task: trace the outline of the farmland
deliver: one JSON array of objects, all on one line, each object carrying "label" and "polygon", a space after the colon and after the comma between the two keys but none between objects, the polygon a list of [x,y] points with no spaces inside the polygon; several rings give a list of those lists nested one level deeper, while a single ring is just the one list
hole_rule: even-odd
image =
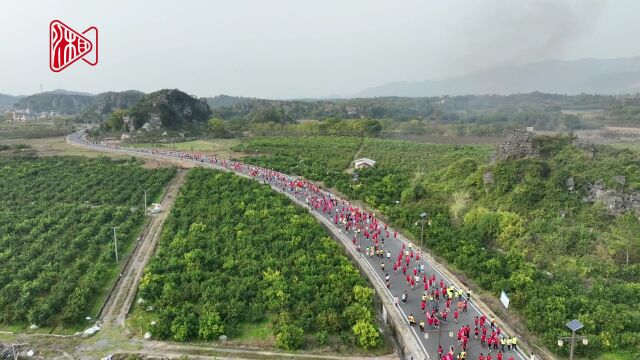
[{"label": "farmland", "polygon": [[[141,325],[156,338],[183,341],[191,340],[212,341],[225,334],[230,339],[251,337],[249,332],[258,333],[260,338],[270,339],[270,345],[286,350],[330,346],[338,349],[358,347],[367,351],[383,349],[373,304],[373,292],[337,243],[330,239],[313,217],[267,186],[226,173],[197,168],[191,170],[164,228],[156,254],[149,263],[140,286],[139,296],[144,302],[130,317],[150,320]],[[264,324],[252,330],[251,324]]]},{"label": "farmland", "polygon": [[160,195],[164,185],[176,171],[171,168],[152,170],[143,168],[136,160],[89,159],[78,157],[8,157],[0,157],[0,326],[28,327],[31,323],[43,327],[81,327],[86,316],[94,317],[108,286],[114,279],[118,266],[114,259],[112,226],[118,226],[118,248],[121,264],[143,222],[143,191],[147,190],[151,200]]},{"label": "farmland", "polygon": [[[507,160],[490,165],[491,148],[487,146],[439,145],[352,138],[282,138],[252,139],[236,147],[246,153],[243,161],[309,177],[379,210],[391,223],[419,242],[420,237],[419,214],[425,211],[430,219],[425,229],[425,244],[478,289],[497,297],[503,289],[511,296],[510,310],[516,311],[522,330],[533,335],[548,348],[566,354],[567,349],[556,347],[557,337],[565,333],[564,323],[576,317],[585,325],[583,333],[589,336],[590,346],[577,348],[578,353],[591,356],[604,352],[616,352],[625,358],[633,358],[640,346],[640,312],[628,303],[630,299],[640,298],[640,246],[637,235],[640,231],[638,219],[630,213],[623,216],[613,216],[598,202],[590,203],[583,200],[588,194],[590,185],[599,180],[610,190],[629,193],[640,190],[640,155],[637,151],[594,145],[595,158],[574,145],[570,137],[542,137],[538,143],[543,150],[539,158]],[[354,157],[369,157],[379,162],[373,169],[357,170],[359,177],[355,182],[346,171]],[[617,175],[624,175],[626,180],[623,186],[612,179]],[[576,189],[567,189],[566,182],[571,177]],[[483,180],[486,173],[492,173],[490,182]],[[296,150],[301,160],[290,158]]]}]

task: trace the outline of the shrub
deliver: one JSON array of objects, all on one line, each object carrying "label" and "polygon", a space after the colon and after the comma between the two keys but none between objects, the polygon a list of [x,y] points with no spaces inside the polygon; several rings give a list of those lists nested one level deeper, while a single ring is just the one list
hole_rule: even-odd
[{"label": "shrub", "polygon": [[292,350],[300,348],[302,344],[303,338],[303,329],[294,325],[284,325],[280,327],[279,331],[276,335],[276,347],[286,350]]}]

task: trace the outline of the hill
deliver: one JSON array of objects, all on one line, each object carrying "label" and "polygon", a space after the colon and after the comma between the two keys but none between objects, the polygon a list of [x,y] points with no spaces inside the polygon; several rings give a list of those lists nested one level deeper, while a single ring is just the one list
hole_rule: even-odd
[{"label": "hill", "polygon": [[603,94],[632,93],[640,91],[640,56],[629,58],[605,59],[585,59],[570,61],[553,60],[517,65],[502,66],[461,76],[438,80],[392,82],[358,92],[354,97],[403,96],[415,97],[445,95],[486,94],[511,94],[535,91],[564,94],[595,93]]},{"label": "hill", "polygon": [[206,101],[187,94],[177,89],[164,89],[144,96],[136,105],[131,108],[130,115],[135,129],[142,127],[145,123],[149,123],[151,127],[163,127],[167,129],[176,129],[186,125],[204,122],[210,118],[212,113]]},{"label": "hill", "polygon": [[0,107],[13,107],[13,105],[17,103],[21,98],[20,96],[16,96],[5,94],[0,93]]},{"label": "hill", "polygon": [[28,108],[35,112],[45,112],[54,111],[62,114],[75,115],[80,113],[93,104],[94,100],[94,95],[82,95],[81,94],[55,91],[53,92],[44,92],[25,97],[19,100],[14,106],[20,109]]},{"label": "hill", "polygon": [[85,122],[100,122],[106,118],[106,116],[115,110],[122,109],[128,109],[132,107],[146,95],[142,92],[134,90],[127,90],[129,91],[117,92],[109,92],[101,93],[95,96],[92,105],[83,111],[79,118]]},{"label": "hill", "polygon": [[223,107],[227,107],[232,106],[243,103],[247,103],[259,100],[255,98],[250,98],[231,96],[222,94],[220,95],[206,98],[208,105],[213,109]]},{"label": "hill", "polygon": [[51,94],[70,95],[92,96],[96,95],[95,94],[84,92],[70,90],[60,89],[56,89],[49,91],[41,93],[44,94],[44,93]]}]

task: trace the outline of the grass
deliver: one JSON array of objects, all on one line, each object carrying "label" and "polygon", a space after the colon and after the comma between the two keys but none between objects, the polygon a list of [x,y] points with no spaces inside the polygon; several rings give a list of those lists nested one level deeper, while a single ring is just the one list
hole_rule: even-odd
[{"label": "grass", "polygon": [[140,305],[137,303],[138,299],[136,296],[130,312],[125,321],[126,326],[133,336],[137,337],[142,338],[144,334],[144,330],[153,320],[157,320],[157,315],[151,312],[148,312],[144,309],[146,305]]},{"label": "grass", "polygon": [[[22,151],[24,153],[33,153],[39,156],[81,156],[90,158],[103,157],[108,157],[114,159],[120,159],[129,158],[132,156],[122,154],[107,152],[96,151],[88,149],[82,148],[67,144],[64,137],[50,137],[52,138],[29,139],[22,138],[16,139],[10,139],[0,140],[0,144],[4,144],[13,146],[17,144],[25,144],[30,146],[30,148]],[[152,159],[144,158],[137,158],[144,162],[144,166],[148,168],[154,168],[170,166],[174,166],[173,164]],[[11,150],[0,153],[0,156],[9,156],[15,152]]]},{"label": "grass", "polygon": [[57,120],[51,121],[39,121],[24,123],[2,122],[0,118],[0,139],[25,138],[35,139],[38,138],[52,137],[65,135],[73,130],[72,125],[66,125],[64,121]]},{"label": "grass", "polygon": [[262,341],[268,340],[273,338],[273,334],[271,329],[269,326],[269,320],[265,320],[257,323],[244,323],[239,326],[239,335],[234,339],[240,341],[253,341],[257,340]]},{"label": "grass", "polygon": [[209,140],[198,140],[183,142],[168,144],[170,143],[147,143],[131,144],[135,147],[165,149],[180,151],[195,151],[208,154],[216,154],[221,157],[228,158],[231,153],[231,148],[239,143],[239,139],[211,139]]},{"label": "grass", "polygon": [[598,360],[631,360],[631,356],[620,353],[605,353],[595,359]]},{"label": "grass", "polygon": [[623,149],[628,149],[632,151],[640,151],[640,143],[636,142],[619,142],[621,143],[617,143],[609,144],[612,146],[616,148]]},{"label": "grass", "polygon": [[31,329],[29,328],[31,324],[25,322],[25,323],[4,324],[0,324],[0,331],[10,332],[18,334],[46,334],[67,335],[71,335],[79,331],[83,330],[91,325],[87,322],[87,326],[75,325],[70,325],[63,327],[58,326],[54,327],[39,327],[36,329]]},{"label": "grass", "polygon": [[[133,239],[129,239],[126,246],[119,255],[120,262],[117,267],[110,268],[106,274],[104,283],[98,294],[94,303],[89,312],[90,316],[93,316],[91,323],[97,318],[100,309],[105,301],[107,296],[113,287],[118,278],[119,273],[124,271],[124,267],[128,258],[129,258],[137,242],[137,237],[141,235],[142,230],[149,220],[147,217],[145,220],[136,227],[138,228],[132,232],[136,235]],[[162,194],[158,195],[162,197]]]},{"label": "grass", "polygon": [[[55,137],[35,139],[18,138],[16,139],[6,139],[0,140],[0,144],[12,145],[23,144],[29,145],[32,148],[25,151],[33,151],[40,156],[54,156],[58,155],[81,156],[89,157],[93,158],[103,156],[107,156],[111,158],[126,158],[130,156],[104,152],[100,152],[86,149],[67,144],[63,136]],[[7,153],[11,153],[11,151],[7,151]]]},{"label": "grass", "polygon": [[[234,345],[256,346],[265,347],[273,347],[275,341],[268,319],[262,321],[254,323],[244,323],[239,326],[238,331],[239,335],[229,338],[228,345]],[[144,330],[153,320],[157,320],[158,316],[154,313],[145,311],[146,304],[141,305],[137,303],[138,298],[136,298],[133,305],[130,313],[126,320],[126,325],[131,334],[137,337],[142,338],[144,334]],[[208,343],[210,342],[196,340],[194,343]],[[215,342],[218,343],[217,339]]]}]

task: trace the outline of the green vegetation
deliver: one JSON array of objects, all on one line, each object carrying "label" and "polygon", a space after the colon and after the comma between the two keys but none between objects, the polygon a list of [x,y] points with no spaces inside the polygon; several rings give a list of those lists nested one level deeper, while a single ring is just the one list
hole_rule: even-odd
[{"label": "green vegetation", "polygon": [[158,338],[182,341],[194,339],[214,340],[224,333],[231,339],[245,334],[244,324],[268,321],[276,346],[288,350],[310,346],[306,336],[326,332],[319,336],[321,341],[330,334],[345,345],[358,345],[364,349],[378,348],[382,343],[374,318],[373,293],[338,244],[329,238],[312,216],[285,197],[272,191],[270,187],[227,173],[198,168],[191,170],[166,222],[156,254],[147,266],[139,293],[146,306],[152,306],[157,321],[155,325],[146,324],[146,329]]},{"label": "green vegetation", "polygon": [[[120,133],[139,129],[144,123],[151,122],[152,131],[132,131],[129,143],[186,141],[198,139],[255,136],[356,136],[398,138],[444,136],[457,137],[468,136],[488,138],[503,136],[513,129],[533,127],[537,130],[558,131],[592,130],[604,137],[620,137],[625,131],[614,131],[603,126],[633,126],[640,121],[640,96],[627,96],[623,99],[614,96],[586,95],[567,96],[537,92],[504,96],[492,95],[479,95],[412,98],[392,97],[322,100],[272,100],[249,98],[237,98],[223,95],[206,99],[196,99],[178,90],[161,90],[144,96],[138,92],[106,93],[95,96],[94,104],[78,118],[88,122],[106,119],[101,131],[94,131],[92,135],[120,137]],[[123,116],[130,116],[134,126],[125,126]]]},{"label": "green vegetation", "polygon": [[145,189],[154,197],[159,194],[163,186],[173,175],[175,170],[170,168],[155,170],[144,169],[136,160],[111,161],[105,158],[89,159],[70,157],[29,158],[17,157],[0,157],[0,324],[11,324],[47,326],[76,325],[87,316],[96,316],[91,311],[100,300],[98,295],[115,273],[116,265],[113,254],[113,236],[110,226],[118,226],[120,258],[122,263],[125,254],[143,221],[141,206]]},{"label": "green vegetation", "polygon": [[297,138],[277,137],[273,138],[258,138],[242,143],[233,149],[245,153],[248,162],[273,168],[289,174],[297,174],[305,176],[311,179],[331,181],[337,178],[349,179],[348,175],[343,172],[351,163],[354,155],[362,145],[363,139],[352,137],[319,137]]},{"label": "green vegetation", "polygon": [[229,157],[232,152],[231,148],[239,143],[239,139],[212,139],[210,140],[197,140],[173,143],[136,143],[131,145],[134,147],[149,148],[164,149],[168,149],[180,151],[191,151],[210,154],[215,154],[221,157]]},{"label": "green vegetation", "polygon": [[316,136],[320,135],[359,136],[376,137],[381,135],[383,127],[381,121],[368,119],[344,120],[330,118],[323,121],[307,121],[297,124],[280,124],[271,122],[265,123],[251,123],[249,128],[252,135],[257,136]]},{"label": "green vegetation", "polygon": [[[551,351],[568,351],[555,346],[557,337],[566,335],[565,322],[577,317],[585,326],[581,333],[590,336],[590,345],[580,347],[576,350],[586,356],[602,352],[622,352],[628,358],[638,357],[640,346],[640,312],[634,304],[640,297],[640,247],[638,218],[630,214],[615,218],[601,204],[584,202],[590,184],[602,178],[607,188],[627,192],[640,190],[640,153],[598,145],[594,159],[572,144],[571,138],[559,137],[536,139],[536,145],[541,149],[542,157],[489,163],[491,149],[486,146],[435,145],[356,138],[311,137],[252,139],[238,146],[246,154],[244,161],[321,181],[354,199],[362,200],[381,211],[390,221],[415,239],[420,237],[419,214],[426,210],[431,223],[425,229],[426,245],[477,284],[497,296],[504,289],[511,297],[510,307],[522,315],[528,329],[538,335]],[[345,171],[354,157],[368,157],[378,161],[375,168],[358,171],[357,182]],[[627,183],[623,186],[612,180],[615,175],[626,175]],[[575,189],[570,191],[565,183],[570,176],[575,180]],[[485,184],[484,177],[489,171],[494,179]]]},{"label": "green vegetation", "polygon": [[[46,156],[80,156],[93,158],[100,157],[104,157],[125,159],[130,157],[123,154],[97,152],[93,150],[77,147],[73,145],[67,144],[63,137],[53,137],[49,138],[30,139],[22,138],[1,140],[1,144],[13,147],[22,144],[29,146],[29,149],[23,152],[29,155]],[[9,155],[13,155],[13,151],[0,152],[1,156]],[[153,162],[145,161],[149,163]]]},{"label": "green vegetation", "polygon": [[24,109],[28,108],[33,112],[48,112],[52,111],[69,115],[78,114],[90,106],[93,102],[93,95],[83,95],[71,93],[44,92],[21,98],[14,106],[16,109]]},{"label": "green vegetation", "polygon": [[63,123],[51,125],[35,123],[16,124],[14,123],[0,123],[0,139],[15,139],[19,138],[28,139],[36,139],[50,137],[67,135],[73,131],[73,127]]},{"label": "green vegetation", "polygon": [[92,105],[82,111],[77,120],[86,123],[96,123],[102,121],[113,112],[121,110],[125,110],[130,108],[143,98],[145,94],[141,92],[133,90],[118,92],[107,92],[98,94],[93,98]]},{"label": "green vegetation", "polygon": [[97,122],[102,121],[110,112],[120,109],[127,109],[131,107],[143,97],[144,93],[137,91],[107,92],[96,95],[75,93],[57,90],[57,91],[40,93],[25,97],[15,98],[15,103],[14,107],[18,109],[24,109],[28,108],[33,112],[56,112],[61,114],[76,115],[78,121],[85,122]]},{"label": "green vegetation", "polygon": [[124,118],[129,113],[125,110],[119,109],[115,110],[108,115],[105,121],[102,125],[102,129],[106,131],[126,131],[125,127]]},{"label": "green vegetation", "polygon": [[[166,89],[145,95],[137,93],[133,96],[128,96],[127,101],[123,101],[120,108],[112,100],[108,102],[112,109],[101,115],[105,120],[99,128],[92,129],[89,136],[111,137],[120,138],[122,133],[127,133],[130,137],[129,142],[155,142],[162,141],[167,142],[184,141],[205,135],[221,137],[231,137],[224,125],[211,118],[211,112],[205,100],[194,97],[176,89]],[[113,94],[118,99],[124,95],[120,94]]]},{"label": "green vegetation", "polygon": [[[384,97],[353,99],[313,100],[271,100],[222,96],[207,99],[216,117],[225,120],[228,124],[254,132],[254,123],[269,123],[273,125],[281,125],[294,120],[305,120],[310,119],[323,120],[320,127],[304,123],[297,126],[271,126],[286,135],[319,135],[323,127],[334,126],[326,119],[374,119],[381,120],[383,132],[418,135],[489,136],[502,135],[511,129],[532,126],[539,130],[570,130],[599,128],[605,125],[623,125],[632,126],[640,121],[640,96],[628,96],[624,99],[613,96],[583,94],[571,96],[535,92],[505,96],[493,95],[475,95],[413,98],[393,97]],[[275,131],[265,133],[262,125],[254,135],[276,135]],[[256,121],[256,115],[265,112],[278,115],[259,117],[260,121]],[[346,133],[347,128],[343,128],[338,134],[345,135],[359,135]]]},{"label": "green vegetation", "polygon": [[28,149],[31,147],[29,145],[21,143],[19,143],[12,146],[3,144],[0,144],[0,152],[1,152],[13,149],[14,150],[23,150]]}]

